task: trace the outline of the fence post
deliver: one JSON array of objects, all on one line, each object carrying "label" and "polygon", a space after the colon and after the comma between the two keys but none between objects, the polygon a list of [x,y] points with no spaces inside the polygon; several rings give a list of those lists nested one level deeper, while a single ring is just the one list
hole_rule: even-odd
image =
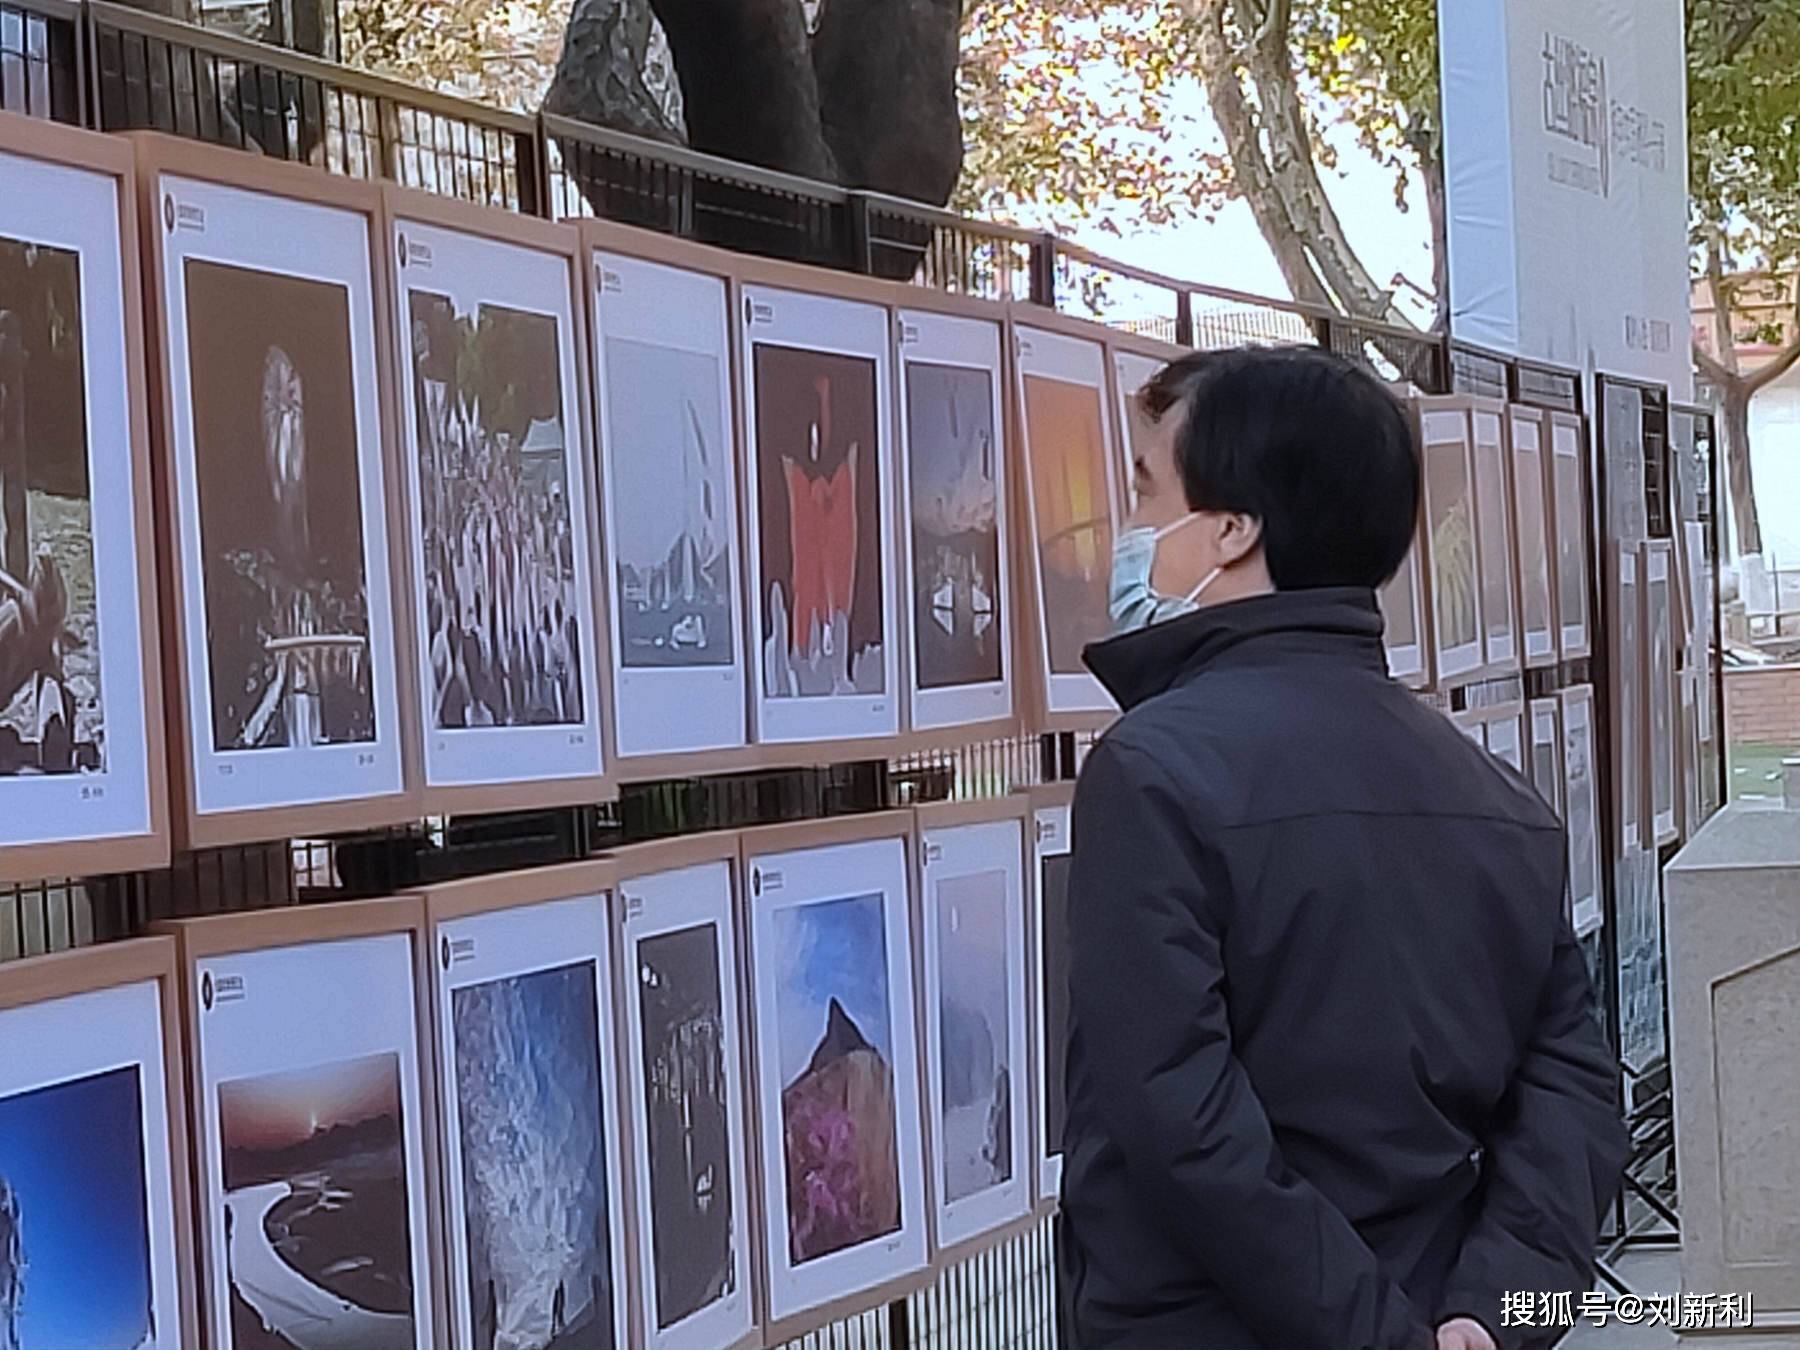
[{"label": "fence post", "polygon": [[1175,340],[1177,345],[1184,347],[1194,347],[1194,320],[1191,292],[1184,290],[1178,293],[1175,321]]},{"label": "fence post", "polygon": [[865,276],[873,273],[873,261],[869,201],[864,192],[851,192],[848,196],[848,224],[851,265],[854,271]]},{"label": "fence post", "polygon": [[1057,308],[1057,261],[1059,242],[1054,234],[1044,231],[1031,244],[1030,301],[1049,309]]}]

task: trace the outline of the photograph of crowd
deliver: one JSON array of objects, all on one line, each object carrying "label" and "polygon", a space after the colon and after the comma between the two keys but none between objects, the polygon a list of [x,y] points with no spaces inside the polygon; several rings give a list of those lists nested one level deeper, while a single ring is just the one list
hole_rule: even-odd
[{"label": "photograph of crowd", "polygon": [[414,290],[409,294],[425,618],[432,683],[431,712],[435,729],[564,725],[583,722],[582,609],[571,508],[556,318],[486,303],[460,313],[449,297]]},{"label": "photograph of crowd", "polygon": [[76,253],[0,236],[0,776],[104,770],[105,744],[82,342],[80,256]]},{"label": "photograph of crowd", "polygon": [[214,753],[370,742],[376,739],[361,457],[380,450],[359,444],[348,292],[342,285],[190,258],[185,263],[189,365],[199,514]]}]

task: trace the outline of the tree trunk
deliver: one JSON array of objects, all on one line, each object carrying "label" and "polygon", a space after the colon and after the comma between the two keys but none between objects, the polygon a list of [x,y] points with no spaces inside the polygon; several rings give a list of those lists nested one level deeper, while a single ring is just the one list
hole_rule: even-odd
[{"label": "tree trunk", "polygon": [[1720,388],[1723,445],[1739,556],[1761,555],[1763,548],[1751,463],[1750,405],[1753,395],[1748,381],[1737,376]]}]

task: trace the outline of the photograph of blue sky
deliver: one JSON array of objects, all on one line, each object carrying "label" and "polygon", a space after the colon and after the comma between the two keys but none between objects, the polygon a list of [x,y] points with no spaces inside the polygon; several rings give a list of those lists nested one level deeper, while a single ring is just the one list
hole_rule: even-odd
[{"label": "photograph of blue sky", "polygon": [[152,1328],[152,1294],[139,1069],[134,1065],[0,1099],[0,1292],[7,1289],[15,1272],[21,1275],[21,1295],[10,1309],[0,1293],[0,1344],[26,1350],[130,1350],[148,1341]]},{"label": "photograph of blue sky", "polygon": [[872,894],[794,906],[777,911],[772,919],[773,959],[778,1005],[779,1064],[782,1084],[788,1085],[805,1072],[825,1033],[830,1003],[835,997],[871,1047],[889,1064],[893,1063],[887,950],[882,896]]}]

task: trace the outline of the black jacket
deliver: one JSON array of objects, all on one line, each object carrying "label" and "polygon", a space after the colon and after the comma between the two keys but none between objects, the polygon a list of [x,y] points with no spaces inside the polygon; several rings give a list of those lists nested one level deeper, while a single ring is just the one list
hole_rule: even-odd
[{"label": "black jacket", "polygon": [[1565,850],[1561,826],[1528,785],[1466,741],[1447,719],[1387,678],[1373,594],[1339,590],[1285,593],[1221,606],[1089,648],[1087,661],[1127,712],[1092,752],[1076,789],[1069,907],[1070,1023],[1060,1264],[1073,1350],[1393,1350],[1434,1345],[1433,1326],[1454,1315],[1475,1316],[1509,1350],[1537,1332],[1501,1327],[1502,1293],[1588,1290],[1601,1213],[1615,1195],[1626,1150],[1612,1060],[1596,1018],[1590,978],[1563,913]]}]

